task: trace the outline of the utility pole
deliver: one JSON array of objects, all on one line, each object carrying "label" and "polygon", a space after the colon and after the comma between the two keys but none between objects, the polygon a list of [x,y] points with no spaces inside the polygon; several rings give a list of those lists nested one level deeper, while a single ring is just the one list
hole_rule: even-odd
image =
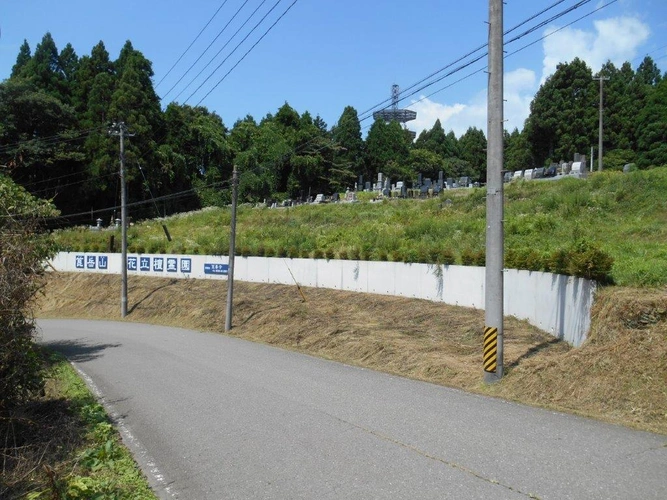
[{"label": "utility pole", "polygon": [[503,276],[504,260],[504,232],[503,228],[504,210],[504,199],[502,174],[503,164],[503,99],[504,95],[503,84],[503,0],[489,0],[489,59],[487,127],[487,187],[485,298],[485,319],[483,361],[485,383],[495,383],[503,377],[503,364],[504,280]]},{"label": "utility pole", "polygon": [[109,131],[110,135],[117,135],[120,139],[120,171],[121,195],[121,291],[121,318],[127,317],[127,223],[127,198],[125,174],[124,161],[125,152],[124,145],[124,136],[134,136],[134,134],[129,134],[126,126],[124,122],[113,123]]},{"label": "utility pole", "polygon": [[600,84],[599,97],[599,133],[598,156],[598,171],[602,171],[603,167],[603,85],[604,81],[609,80],[609,77],[604,77],[600,76],[598,77],[594,77],[593,80],[599,80]]},{"label": "utility pole", "polygon": [[233,292],[234,268],[235,241],[236,233],[236,214],[238,194],[238,174],[236,165],[234,164],[232,182],[232,206],[231,223],[230,246],[228,262],[228,286],[226,310],[225,332],[231,331],[232,326],[232,314]]}]

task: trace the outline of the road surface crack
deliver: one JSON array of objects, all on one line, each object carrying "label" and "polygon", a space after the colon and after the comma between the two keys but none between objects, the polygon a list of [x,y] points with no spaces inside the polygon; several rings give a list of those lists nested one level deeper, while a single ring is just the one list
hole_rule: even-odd
[{"label": "road surface crack", "polygon": [[447,460],[427,452],[413,445],[408,444],[374,430],[327,413],[331,417],[343,423],[367,433],[384,441],[392,443],[414,452],[424,457],[465,473],[473,476],[476,478],[491,484],[502,487],[506,489],[531,499],[540,500],[536,494],[525,492],[491,478],[486,477],[479,473],[465,466],[455,462]]}]

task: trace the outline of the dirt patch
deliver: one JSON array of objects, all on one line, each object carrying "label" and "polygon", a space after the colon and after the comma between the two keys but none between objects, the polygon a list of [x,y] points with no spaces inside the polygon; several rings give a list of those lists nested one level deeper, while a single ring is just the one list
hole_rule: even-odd
[{"label": "dirt patch", "polygon": [[[596,298],[589,340],[580,349],[574,349],[523,321],[510,317],[505,320],[505,359],[506,375],[499,384],[487,386],[482,383],[482,334],[484,323],[483,311],[420,300],[303,287],[305,303],[296,287],[236,282],[234,297],[233,336],[275,345],[331,359],[443,385],[593,417],[606,421],[667,434],[667,295],[665,291],[612,288],[603,289]],[[227,282],[211,280],[177,280],[131,277],[128,286],[128,321],[145,322],[217,332],[224,332]],[[53,272],[38,304],[38,316],[43,317],[72,317],[120,320],[120,280],[118,276]]]}]

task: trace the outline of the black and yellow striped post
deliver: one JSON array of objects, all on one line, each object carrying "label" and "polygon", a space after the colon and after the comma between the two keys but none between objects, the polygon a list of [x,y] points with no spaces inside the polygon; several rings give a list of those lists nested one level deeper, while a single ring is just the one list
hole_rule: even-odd
[{"label": "black and yellow striped post", "polygon": [[483,361],[484,371],[487,373],[491,373],[495,374],[497,369],[498,353],[498,329],[494,327],[486,327],[484,333],[484,348]]}]

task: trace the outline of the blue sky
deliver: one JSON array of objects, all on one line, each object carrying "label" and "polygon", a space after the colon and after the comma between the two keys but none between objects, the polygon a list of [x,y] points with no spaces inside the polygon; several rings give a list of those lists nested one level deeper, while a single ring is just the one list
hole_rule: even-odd
[{"label": "blue sky", "polygon": [[[286,101],[298,111],[321,115],[329,126],[335,124],[346,105],[353,105],[360,114],[388,98],[392,83],[405,88],[487,42],[488,2],[479,0],[463,2],[427,0],[298,0],[285,16],[207,98],[203,98],[294,0],[282,0],[271,14],[187,103],[205,105],[220,115],[228,126],[249,113],[257,119],[275,111]],[[81,0],[3,0],[0,6],[0,80],[8,77],[24,38],[33,50],[47,30],[51,32],[59,49],[71,42],[79,56],[87,54],[102,39],[114,60],[127,39],[153,63],[156,85],[221,5],[223,0],[143,0],[121,3]],[[509,53],[534,42],[534,44],[505,60],[506,129],[521,128],[533,95],[558,64],[580,56],[596,71],[608,59],[618,65],[630,60],[635,68],[648,53],[663,71],[667,70],[667,0],[592,0],[573,12],[549,23],[505,48]],[[461,135],[470,125],[486,130],[486,58],[405,100],[400,106],[417,110],[418,118],[408,126],[418,132],[440,118],[445,128]],[[172,101],[242,24],[262,0],[250,0],[216,42],[173,91],[167,93],[246,0],[227,0],[207,29],[157,90],[165,105]],[[523,30],[576,4],[577,0],[508,0],[504,8],[506,30],[553,4],[559,5],[525,26]],[[197,81],[177,97],[183,103],[277,0],[268,0]],[[568,27],[564,26],[602,6],[601,10]],[[540,37],[559,28],[564,28],[540,41]],[[458,83],[459,79],[475,71],[480,71]],[[362,127],[370,127],[371,119],[362,122]]]}]

